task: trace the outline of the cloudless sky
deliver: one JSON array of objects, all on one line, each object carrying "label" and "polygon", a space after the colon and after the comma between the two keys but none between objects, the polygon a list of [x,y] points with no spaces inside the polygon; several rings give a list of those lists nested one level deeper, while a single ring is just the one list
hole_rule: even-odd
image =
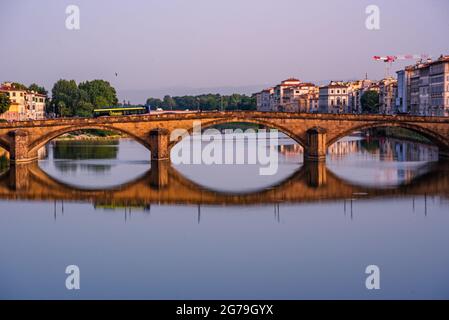
[{"label": "cloudless sky", "polygon": [[[121,98],[142,104],[144,97],[156,93],[181,94],[202,91],[222,91],[229,87],[242,91],[273,85],[286,78],[294,76],[307,81],[364,78],[366,71],[370,78],[378,79],[384,76],[384,64],[372,60],[373,55],[424,53],[436,56],[449,53],[449,0],[308,0],[129,0],[125,1],[87,0],[78,1],[44,0],[0,0],[0,81],[36,82],[51,90],[54,82],[61,78],[77,80],[105,79],[118,89]],[[380,30],[370,31],[365,28],[366,8],[370,3],[380,7]],[[79,5],[81,30],[67,30],[65,7],[71,4]],[[394,64],[393,71],[412,62]]]}]

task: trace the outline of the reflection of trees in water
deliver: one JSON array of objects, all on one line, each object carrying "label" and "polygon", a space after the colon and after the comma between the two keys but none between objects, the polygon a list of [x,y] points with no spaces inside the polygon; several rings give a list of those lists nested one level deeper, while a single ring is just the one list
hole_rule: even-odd
[{"label": "reflection of trees in water", "polygon": [[56,161],[54,164],[56,169],[61,172],[64,173],[77,173],[78,171],[93,172],[97,174],[102,174],[110,171],[111,169],[111,165],[103,164],[95,164],[77,163],[60,161]]},{"label": "reflection of trees in water", "polygon": [[4,149],[0,148],[0,173],[6,171],[9,166],[9,161],[8,152]]},{"label": "reflection of trees in water", "polygon": [[116,159],[118,154],[119,146],[119,140],[112,140],[110,141],[58,141],[54,143],[53,148],[53,159],[76,159],[78,160],[83,159]]},{"label": "reflection of trees in water", "polygon": [[[53,159],[58,160],[100,160],[117,159],[119,148],[119,140],[95,141],[56,141],[53,145]],[[64,173],[83,171],[87,171],[101,174],[110,171],[112,165],[108,164],[88,163],[83,163],[67,161],[54,161],[55,168]]]},{"label": "reflection of trees in water", "polygon": [[363,139],[365,140],[360,140],[360,144],[359,145],[360,147],[358,151],[365,151],[374,154],[378,153],[380,149],[380,141],[377,139]]},{"label": "reflection of trees in water", "polygon": [[8,158],[7,157],[6,153],[1,155],[0,156],[0,173],[4,171],[8,168],[9,162]]}]

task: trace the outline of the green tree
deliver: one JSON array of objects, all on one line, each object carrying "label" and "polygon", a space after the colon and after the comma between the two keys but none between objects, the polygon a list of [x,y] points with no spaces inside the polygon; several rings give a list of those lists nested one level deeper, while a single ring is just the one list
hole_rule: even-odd
[{"label": "green tree", "polygon": [[77,85],[74,80],[69,80],[59,79],[54,85],[52,91],[52,102],[51,104],[56,114],[63,116],[73,116],[75,113],[75,107],[79,100],[80,93]]},{"label": "green tree", "polygon": [[1,114],[9,110],[10,104],[10,100],[7,94],[1,93],[0,94],[0,114]]},{"label": "green tree", "polygon": [[165,95],[163,99],[162,105],[165,109],[174,110],[172,109],[176,107],[176,101],[169,95]]},{"label": "green tree", "polygon": [[52,90],[52,96],[51,109],[54,109],[57,114],[67,117],[73,116],[88,117],[92,116],[94,109],[110,106],[117,105],[118,101],[115,90],[108,81],[100,80],[87,81],[77,85],[74,80],[64,80],[62,79],[56,82]]},{"label": "green tree", "polygon": [[369,113],[374,114],[379,113],[379,94],[375,91],[371,90],[367,90],[369,91],[364,92],[361,98],[361,102],[362,110],[363,113]]},{"label": "green tree", "polygon": [[147,99],[146,104],[146,105],[151,107],[152,110],[154,110],[162,106],[162,100],[157,98],[151,98],[151,97]]},{"label": "green tree", "polygon": [[38,85],[34,83],[32,83],[28,88],[28,90],[34,91],[40,94],[47,96],[48,92],[45,89],[45,88]]},{"label": "green tree", "polygon": [[14,89],[21,90],[28,90],[27,86],[24,85],[24,84],[16,82],[12,82],[14,83],[11,83],[11,85]]},{"label": "green tree", "polygon": [[222,106],[226,110],[256,110],[256,99],[253,97],[238,94],[234,94],[230,96],[222,96],[219,94],[201,94],[203,95],[191,96],[173,96],[175,97],[165,96],[163,102],[159,99],[149,97],[146,104],[151,106],[153,110],[159,107],[161,107],[178,110],[190,109],[191,110],[220,110]]},{"label": "green tree", "polygon": [[87,101],[81,100],[77,103],[75,110],[74,109],[74,114],[75,116],[84,117],[91,117],[93,113],[94,108],[95,108],[93,104]]},{"label": "green tree", "polygon": [[69,117],[73,115],[72,113],[72,109],[67,106],[64,101],[60,101],[55,105],[55,109],[56,113],[63,117]]},{"label": "green tree", "polygon": [[[116,94],[116,90],[111,86],[109,82],[102,80],[95,80],[91,81],[87,81],[79,84],[79,89],[87,93],[87,102],[91,103],[95,108],[100,108],[109,106],[113,106],[118,104],[118,100]],[[84,96],[82,100],[85,100]]]}]

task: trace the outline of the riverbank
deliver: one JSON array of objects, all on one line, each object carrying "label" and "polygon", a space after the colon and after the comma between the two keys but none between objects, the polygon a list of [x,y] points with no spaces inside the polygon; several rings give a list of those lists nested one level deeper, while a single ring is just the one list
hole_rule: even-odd
[{"label": "riverbank", "polygon": [[85,130],[81,131],[77,131],[69,133],[64,134],[55,139],[57,141],[97,141],[112,140],[116,140],[125,138],[129,138],[129,136],[125,134],[117,132],[110,131],[104,130]]}]

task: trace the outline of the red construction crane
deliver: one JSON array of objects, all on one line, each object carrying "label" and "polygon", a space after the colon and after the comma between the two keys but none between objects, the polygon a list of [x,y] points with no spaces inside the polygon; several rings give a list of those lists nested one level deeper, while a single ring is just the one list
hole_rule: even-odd
[{"label": "red construction crane", "polygon": [[391,67],[393,62],[397,60],[421,60],[428,59],[430,55],[424,54],[406,54],[404,55],[398,55],[378,56],[373,56],[373,59],[377,61],[381,61],[385,63],[385,77],[389,77]]}]

